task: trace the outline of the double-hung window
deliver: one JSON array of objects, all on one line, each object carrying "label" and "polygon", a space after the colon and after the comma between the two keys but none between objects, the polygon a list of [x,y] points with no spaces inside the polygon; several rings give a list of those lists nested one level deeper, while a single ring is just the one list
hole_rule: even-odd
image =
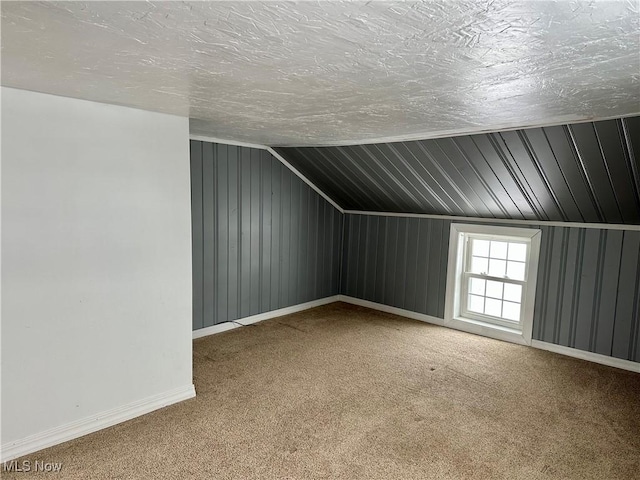
[{"label": "double-hung window", "polygon": [[445,324],[459,329],[521,343],[530,343],[540,238],[541,230],[529,228],[495,227],[496,226],[452,224],[451,228],[447,293],[447,308],[445,314]]}]

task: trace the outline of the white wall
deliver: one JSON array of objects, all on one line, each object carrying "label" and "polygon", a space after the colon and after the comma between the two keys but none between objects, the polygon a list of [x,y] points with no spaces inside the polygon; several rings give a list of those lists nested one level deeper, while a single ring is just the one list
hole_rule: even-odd
[{"label": "white wall", "polygon": [[193,395],[191,347],[191,263],[188,119],[180,117],[12,89],[2,88],[2,405],[2,433],[3,459],[37,449]]}]

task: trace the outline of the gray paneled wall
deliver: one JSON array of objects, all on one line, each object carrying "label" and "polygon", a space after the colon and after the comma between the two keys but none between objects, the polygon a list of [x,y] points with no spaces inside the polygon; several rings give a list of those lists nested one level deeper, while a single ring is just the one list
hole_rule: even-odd
[{"label": "gray paneled wall", "polygon": [[620,358],[640,362],[640,231],[542,227],[543,232],[539,270],[534,320],[534,338],[547,342]]},{"label": "gray paneled wall", "polygon": [[191,140],[192,218],[193,246],[193,328],[197,329],[338,294],[343,219],[341,214],[267,151]]},{"label": "gray paneled wall", "polygon": [[[542,238],[534,316],[533,337],[538,340],[629,360],[640,362],[640,231],[589,229],[541,225]],[[347,214],[345,218],[345,235],[341,294],[442,318],[444,314],[446,275],[450,221],[438,219],[374,216]]]},{"label": "gray paneled wall", "polygon": [[345,232],[341,290],[342,294],[433,316],[443,318],[445,291],[448,241],[450,220],[423,219],[404,217],[372,216],[346,214],[345,219]]}]

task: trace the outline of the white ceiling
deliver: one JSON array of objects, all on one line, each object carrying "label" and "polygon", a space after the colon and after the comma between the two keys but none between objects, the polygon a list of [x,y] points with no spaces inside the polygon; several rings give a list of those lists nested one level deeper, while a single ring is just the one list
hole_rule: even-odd
[{"label": "white ceiling", "polygon": [[2,2],[2,85],[140,108],[191,117],[191,133],[269,145],[329,145],[369,142],[378,139],[407,139],[575,121],[640,113],[640,16],[637,0],[608,2],[544,1],[511,2],[441,1],[428,2],[140,2]]}]

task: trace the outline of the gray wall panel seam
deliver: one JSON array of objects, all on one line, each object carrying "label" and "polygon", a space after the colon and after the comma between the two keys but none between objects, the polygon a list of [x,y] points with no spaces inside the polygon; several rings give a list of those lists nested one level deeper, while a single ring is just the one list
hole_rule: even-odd
[{"label": "gray wall panel seam", "polygon": [[600,139],[600,136],[595,125],[596,124],[591,123],[594,132],[600,155],[602,159],[607,178],[608,183],[611,189],[618,212],[620,216],[620,218],[624,223],[624,218],[623,213],[620,206],[620,201],[617,194],[611,174],[610,168],[607,162],[606,157],[602,143]]},{"label": "gray wall panel seam", "polygon": [[556,208],[560,214],[563,221],[567,221],[568,217],[557,197],[557,196],[553,189],[549,180],[545,174],[540,162],[535,152],[535,149],[532,147],[531,142],[525,131],[518,132],[518,134],[521,139],[522,143],[530,158],[532,164],[537,172],[549,195],[552,199]]},{"label": "gray wall panel seam", "polygon": [[[380,146],[376,145],[372,145],[371,149],[375,148],[382,156],[388,160],[389,167],[393,167],[395,171],[395,175],[387,168],[383,166],[384,169],[389,172],[390,176],[394,181],[405,193],[411,200],[415,205],[420,205],[420,201],[409,188],[406,187],[408,182],[406,178],[394,163],[394,162],[389,160],[387,156],[380,150]],[[435,193],[430,191],[433,195],[435,197],[434,200],[439,201],[439,200],[435,195]],[[423,197],[426,202],[430,203],[428,198]],[[404,178],[405,182],[400,179]]]},{"label": "gray wall panel seam", "polygon": [[598,326],[598,318],[602,296],[602,286],[604,266],[604,260],[606,248],[606,231],[602,230],[599,233],[598,255],[597,259],[596,276],[592,308],[591,329],[590,333],[589,346],[589,351],[595,351],[595,343],[597,338]]},{"label": "gray wall panel seam", "polygon": [[377,181],[364,169],[357,163],[359,162],[354,161],[354,157],[350,155],[346,152],[344,148],[337,147],[338,151],[342,153],[350,162],[357,170],[360,174],[366,177],[378,190],[384,194],[385,191],[381,187]]},{"label": "gray wall panel seam", "polygon": [[[389,178],[385,179],[379,172],[372,168],[371,169],[371,175],[377,177],[376,184],[384,196],[393,204],[398,204],[398,201],[402,202],[403,201],[402,197],[397,195],[395,190],[389,181]],[[361,147],[357,148],[362,152],[362,155],[356,150],[356,147],[348,147],[351,152],[352,150],[352,158],[356,157],[360,159],[360,162],[375,165],[380,171],[385,171],[384,167],[377,161],[377,159],[368,152],[366,147]],[[385,184],[383,188],[381,182]],[[362,157],[364,154],[367,158]],[[369,162],[366,162],[368,157]]]},{"label": "gray wall panel seam", "polygon": [[584,221],[585,217],[583,213],[580,209],[580,205],[576,198],[575,194],[566,174],[563,169],[558,159],[558,157],[552,146],[551,142],[549,139],[547,131],[544,129],[542,129],[543,134],[551,152],[553,156],[555,162],[562,177],[564,183],[581,218],[582,221]]},{"label": "gray wall panel seam", "polygon": [[[388,149],[394,154],[398,162],[402,163],[405,167],[413,176],[427,191],[435,201],[448,211],[451,212],[451,208],[443,198],[441,198],[441,194],[436,193],[432,186],[431,187],[423,177],[410,165],[392,144],[385,144]],[[390,163],[395,167],[398,172],[404,179],[407,185],[411,185],[422,198],[429,204],[429,198],[422,194],[408,178],[395,166],[395,162],[391,161]],[[456,203],[440,185],[427,168],[423,166],[424,171],[432,180],[457,208],[460,208]],[[424,150],[418,141],[417,145],[431,161],[432,165],[435,163],[430,159],[430,155]],[[417,200],[415,193],[411,196]],[[385,154],[381,152],[383,156]]]},{"label": "gray wall panel seam", "polygon": [[[561,252],[559,274],[560,276],[558,284],[564,287],[566,279],[566,264],[568,256],[568,245],[569,229],[563,229],[562,236],[562,248]],[[554,320],[554,343],[560,344],[561,319],[562,307],[562,301],[556,301],[556,308]]]},{"label": "gray wall panel seam", "polygon": [[[467,206],[469,208],[474,211],[476,215],[480,215],[474,204],[469,199],[465,193],[453,180],[444,167],[440,165],[433,155],[429,151],[423,142],[415,142],[417,147],[423,152],[430,162],[447,183],[447,186],[453,190]],[[440,184],[434,176],[429,173],[429,174],[447,196],[452,203],[460,210],[463,210],[458,203],[449,194],[446,188]],[[447,160],[453,169],[457,171],[457,169],[447,154],[437,141],[432,142]],[[419,161],[412,152],[410,152],[416,161]],[[472,192],[473,190],[467,182],[467,185]],[[428,172],[425,166],[422,167]],[[485,203],[481,200],[483,204]]]},{"label": "gray wall panel seam", "polygon": [[572,130],[570,125],[566,125],[565,130],[566,134],[570,141],[570,145],[573,151],[575,160],[579,168],[579,170],[586,185],[588,194],[594,206],[600,221],[605,222],[605,216],[597,199],[593,185],[587,171],[576,141],[574,133]]},{"label": "gray wall panel seam", "polygon": [[[371,162],[375,163],[380,170],[386,173],[388,178],[387,185],[389,185],[391,192],[397,194],[398,190],[404,193],[408,198],[403,201],[401,199],[401,203],[405,203],[404,208],[411,208],[410,205],[419,203],[417,199],[413,197],[411,193],[406,190],[406,188],[398,178],[394,175],[380,162],[376,156],[372,154],[371,149],[367,147],[361,147],[363,153],[369,158]],[[427,202],[431,207],[432,205],[427,199]],[[395,183],[395,187],[391,185]],[[397,204],[399,202],[393,201]]]},{"label": "gray wall panel seam", "polygon": [[584,256],[584,237],[585,233],[583,230],[578,232],[578,247],[576,250],[576,268],[574,274],[574,282],[572,298],[571,318],[569,338],[571,347],[575,347],[576,332],[577,328],[576,326],[579,309],[579,298],[581,282],[581,275]]},{"label": "gray wall panel seam", "polygon": [[[537,217],[548,220],[549,218],[546,212],[540,210],[537,202],[534,202],[528,191],[530,188],[528,184],[529,189],[524,187],[520,177],[516,172],[516,167],[522,176],[522,173],[518,165],[514,160],[515,167],[511,163],[506,155],[506,151],[513,160],[513,156],[501,133],[491,134],[489,137],[493,146],[519,191],[530,208]],[[497,137],[499,137],[502,145],[498,142]]]},{"label": "gray wall panel seam", "polygon": [[[406,274],[407,270],[408,253],[409,237],[409,223],[407,220],[405,227],[405,236],[403,258],[403,262],[402,262],[404,273],[405,271],[404,280],[405,285],[408,279]],[[406,308],[406,304],[407,298],[406,299],[407,288],[402,288],[402,300],[401,302],[402,308]]]},{"label": "gray wall panel seam", "polygon": [[[370,196],[366,189],[360,183],[360,178],[356,175],[344,176],[335,178],[341,178],[341,181],[351,185],[351,189],[340,188],[342,191],[359,205],[362,205],[362,199],[367,199],[367,198],[375,204],[374,198]],[[330,165],[331,169],[336,171],[337,176],[341,174],[341,170],[335,162],[332,155],[331,158],[320,149],[313,149],[320,157],[324,159],[326,164]],[[346,164],[342,165],[343,170],[350,170]]]},{"label": "gray wall panel seam", "polygon": [[464,149],[455,138],[451,139],[453,144],[460,152],[462,157],[467,164],[472,169],[481,185],[485,188],[486,193],[491,197],[498,208],[505,217],[510,217],[507,211],[493,191],[489,186],[487,182],[479,172],[475,165],[471,164],[468,154],[465,153]]},{"label": "gray wall panel seam", "polygon": [[[502,180],[488,160],[480,147],[477,143],[475,137],[470,137],[471,141],[473,142],[489,169],[492,173],[496,180],[500,185],[510,199],[514,206],[514,207],[522,218],[525,219],[526,217],[524,213],[518,204],[513,198],[504,184],[503,180]],[[492,145],[489,135],[487,138],[488,142]],[[509,215],[509,219],[513,217],[513,215]]]},{"label": "gray wall panel seam", "polygon": [[[452,169],[459,175],[462,180],[467,186],[469,191],[471,191],[475,197],[477,197],[485,208],[488,213],[493,217],[495,216],[492,210],[486,203],[484,199],[478,193],[474,187],[470,183],[468,178],[463,174],[455,163],[436,140],[435,145],[442,151],[444,156],[447,158]],[[472,201],[468,197],[463,188],[458,188],[459,194],[464,197],[466,202],[476,209]],[[454,185],[455,185],[450,175],[447,175],[448,181]],[[460,150],[451,138],[453,144],[456,149],[460,152]],[[477,209],[475,213],[478,213]]]},{"label": "gray wall panel seam", "polygon": [[[634,360],[637,354],[637,346],[638,332],[640,329],[640,268],[636,268],[636,273],[633,304],[632,322],[631,325],[632,326],[631,333],[629,340],[629,349],[628,360]],[[637,258],[640,258],[640,251]]]},{"label": "gray wall panel seam", "polygon": [[633,187],[637,211],[640,212],[640,169],[638,165],[638,162],[635,157],[635,153],[630,139],[630,135],[628,131],[627,122],[625,119],[620,119],[618,128],[621,135],[624,140],[622,144],[623,151],[625,155],[625,159],[628,163],[627,167],[629,169]]},{"label": "gray wall panel seam", "polygon": [[[541,261],[539,265],[543,267],[543,275],[544,280],[540,286],[544,294],[541,302],[540,309],[541,311],[539,315],[534,315],[534,323],[537,323],[537,339],[543,339],[544,324],[548,321],[548,306],[549,290],[551,271],[552,256],[550,254],[546,256],[544,264]],[[555,233],[553,229],[545,235],[543,235],[543,239],[545,247],[544,250],[548,251],[549,245],[553,245]],[[537,322],[536,321],[537,317],[541,319]]]}]

